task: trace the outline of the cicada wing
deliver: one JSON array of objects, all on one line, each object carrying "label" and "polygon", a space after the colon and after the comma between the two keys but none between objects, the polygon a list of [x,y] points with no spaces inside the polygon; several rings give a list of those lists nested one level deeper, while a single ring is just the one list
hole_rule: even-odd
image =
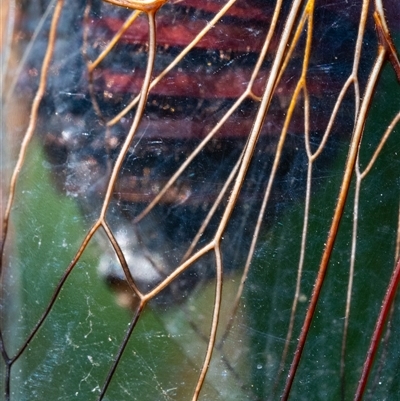
[{"label": "cicada wing", "polygon": [[[2,330],[4,393],[12,399],[81,397],[87,399],[188,399],[199,396],[205,399],[277,399],[282,393],[312,292],[346,168],[347,154],[359,125],[365,128],[354,176],[328,271],[291,392],[293,399],[340,398],[354,393],[375,321],[394,264],[398,212],[396,131],[388,131],[383,148],[379,148],[387,127],[398,125],[398,84],[389,66],[375,86],[372,69],[378,62],[379,41],[361,1],[341,8],[327,4],[269,4],[255,0],[231,2],[185,0],[166,4],[155,13],[155,32],[150,17],[98,1],[82,3],[54,1],[40,8],[28,3],[16,9],[14,41],[17,61],[4,80],[4,130],[10,149],[2,165],[12,184],[1,184],[5,195],[2,267]],[[372,394],[384,397],[396,394],[397,319],[394,311],[369,385]],[[365,106],[371,86],[375,94]],[[365,170],[372,159],[372,170]]]}]

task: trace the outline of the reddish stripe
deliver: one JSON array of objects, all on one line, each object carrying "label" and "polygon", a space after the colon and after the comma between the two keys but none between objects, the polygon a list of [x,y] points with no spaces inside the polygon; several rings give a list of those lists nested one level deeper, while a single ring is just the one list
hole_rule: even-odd
[{"label": "reddish stripe", "polygon": [[[162,139],[162,138],[179,140],[184,139],[189,139],[198,140],[204,138],[214,127],[217,123],[220,115],[216,116],[209,116],[205,119],[200,121],[196,120],[196,116],[188,116],[184,118],[165,117],[153,118],[144,118],[139,128],[139,137],[143,134],[145,139]],[[251,130],[253,123],[253,117],[245,118],[238,115],[233,115],[228,120],[220,129],[215,137],[218,138],[246,138]],[[261,131],[261,136],[279,137],[283,126],[285,113],[282,111],[275,111],[268,114]],[[296,110],[290,122],[289,131],[292,134],[304,135],[304,126],[303,111],[299,106]],[[310,130],[313,131],[325,129],[327,122],[326,117],[322,115],[312,119]],[[124,119],[123,123],[126,129],[130,129],[131,119]]]},{"label": "reddish stripe", "polygon": [[[165,96],[172,96],[206,98],[214,99],[229,98],[233,99],[238,97],[243,94],[249,82],[252,71],[241,68],[226,68],[215,74],[198,73],[195,75],[189,72],[176,70],[172,71],[151,90],[151,94]],[[95,71],[95,90],[101,92],[105,88],[111,92],[116,94],[127,93],[139,93],[143,79],[143,73],[141,70],[130,74],[116,73],[109,69]],[[340,82],[334,82],[322,72],[312,74],[312,78],[307,85],[310,95],[316,96],[320,96],[326,93],[333,93],[340,88]],[[294,87],[298,80],[293,78],[288,82],[283,79],[275,92],[277,96],[288,97],[293,93]],[[257,96],[261,96],[267,79],[267,72],[261,71],[254,83],[253,91]]]},{"label": "reddish stripe", "polygon": [[[250,29],[245,24],[241,25],[229,25],[217,23],[196,46],[196,48],[214,49],[221,50],[231,50],[239,52],[259,52],[265,40],[266,32],[255,28]],[[163,45],[183,47],[189,45],[198,33],[207,25],[207,21],[190,21],[190,24],[183,24],[172,20],[172,16],[167,15],[157,19],[157,44],[163,46]],[[121,39],[122,42],[127,43],[140,44],[147,43],[148,35],[148,23],[146,18],[139,18],[126,32]],[[95,22],[95,25],[100,28],[105,28],[109,31],[110,37],[116,34],[124,22],[114,18],[104,18]],[[277,46],[274,42],[271,47],[271,52]]]}]

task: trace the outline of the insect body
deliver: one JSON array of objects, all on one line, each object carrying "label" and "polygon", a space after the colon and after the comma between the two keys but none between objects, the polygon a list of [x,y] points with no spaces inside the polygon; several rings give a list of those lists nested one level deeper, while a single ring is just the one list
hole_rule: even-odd
[{"label": "insect body", "polygon": [[[149,92],[141,122],[128,149],[113,189],[113,197],[108,212],[109,224],[124,245],[124,251],[143,261],[130,268],[139,286],[147,290],[163,279],[198,247],[210,241],[216,229],[233,184],[227,183],[228,177],[243,156],[251,129],[272,63],[272,58],[261,54],[273,8],[254,2],[238,2],[225,12],[222,18],[216,18],[217,3],[195,4],[180,2],[163,6],[156,15],[156,52],[152,75],[156,79]],[[111,173],[137,109],[137,97],[143,84],[148,57],[148,21],[145,15],[129,17],[129,11],[99,4],[86,8],[86,16],[80,20],[70,17],[70,23],[81,28],[76,35],[83,48],[57,66],[62,76],[74,68],[74,73],[69,80],[55,78],[44,101],[40,130],[59,182],[67,193],[78,197],[85,211],[100,207]],[[252,221],[258,213],[283,125],[304,58],[305,38],[299,38],[298,48],[294,48],[288,70],[277,85],[265,123],[260,130],[258,143],[235,209],[242,219],[233,219],[225,235],[230,249],[236,248],[232,235],[245,246],[250,244],[250,232],[245,240],[236,234],[247,221]],[[304,181],[306,158],[302,144],[304,128],[303,111],[298,107],[293,110],[276,181],[269,204],[285,204],[288,198],[295,199],[302,186],[297,181]],[[335,101],[340,85],[340,74],[347,75],[352,64],[335,65],[322,49],[312,55],[309,61],[314,81],[308,95],[316,105],[323,94]],[[327,120],[322,109],[310,123],[310,135],[317,144]],[[350,42],[345,38],[335,39],[328,29],[325,39],[337,57],[341,57]],[[113,280],[124,276],[122,269],[115,263],[102,260],[100,269]],[[130,18],[136,19],[113,47],[105,47],[122,28],[122,23]],[[185,274],[192,276],[213,274],[201,263],[197,269],[191,269]],[[322,9],[324,22],[336,19],[336,13]],[[199,243],[186,253],[199,229],[202,235]],[[214,17],[216,26],[201,36],[201,31]],[[216,209],[205,226],[201,228],[213,205]],[[275,37],[269,45],[271,55],[278,44]],[[342,113],[352,115],[353,111],[350,103]],[[165,77],[158,82],[156,77],[168,70]],[[189,276],[183,282],[196,282]],[[230,261],[227,266],[245,261]],[[174,177],[184,162],[186,166]],[[348,21],[349,29],[357,28]],[[293,164],[297,175],[293,175]]]}]

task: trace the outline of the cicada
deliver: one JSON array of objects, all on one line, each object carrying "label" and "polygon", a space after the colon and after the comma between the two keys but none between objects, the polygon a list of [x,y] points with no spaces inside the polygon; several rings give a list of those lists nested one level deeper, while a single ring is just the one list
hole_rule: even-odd
[{"label": "cicada", "polygon": [[366,393],[375,399],[395,396],[400,391],[395,379],[398,368],[398,306],[394,299],[398,278],[398,140],[400,66],[396,48],[396,23],[400,10],[394,1],[369,3],[361,0],[342,5],[326,1],[194,0],[89,0],[85,2],[56,0],[10,4],[4,25],[3,126],[3,158],[2,307],[1,338],[4,399],[10,401],[30,398],[226,400],[303,399],[360,399]]}]

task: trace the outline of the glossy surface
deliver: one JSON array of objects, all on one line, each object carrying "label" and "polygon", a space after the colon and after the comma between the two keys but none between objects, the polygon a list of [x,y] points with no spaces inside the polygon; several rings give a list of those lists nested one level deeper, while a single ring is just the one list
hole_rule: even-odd
[{"label": "glossy surface", "polygon": [[[76,2],[52,2],[40,26],[40,8],[33,4],[15,12],[13,54],[5,80],[3,129],[8,153],[3,158],[3,177],[10,175],[29,119],[35,115],[33,97],[40,92],[40,74],[45,85],[27,150],[17,180],[2,262],[2,337],[4,373],[9,364],[10,382],[3,382],[5,399],[153,399],[274,400],[288,393],[287,375],[300,337],[307,335],[289,399],[350,399],[354,395],[374,326],[395,262],[398,206],[398,129],[391,132],[370,172],[363,174],[388,126],[398,126],[400,87],[387,56],[379,46],[371,10],[362,17],[362,1],[338,8],[327,2],[276,5],[255,0],[233,2],[188,0],[167,3],[156,12],[153,31],[151,17],[98,1],[77,7]],[[311,324],[305,331],[303,323],[314,286],[346,168],[346,154],[366,125],[340,229]],[[398,307],[396,302],[367,389],[372,399],[395,397],[399,391],[395,378],[399,370]],[[54,52],[48,38],[54,5],[62,11],[54,36]],[[387,3],[389,29],[395,28],[396,4]],[[126,20],[132,25],[108,47]],[[48,70],[43,69],[45,52],[52,55]],[[10,187],[4,179],[2,187],[6,195]]]}]

